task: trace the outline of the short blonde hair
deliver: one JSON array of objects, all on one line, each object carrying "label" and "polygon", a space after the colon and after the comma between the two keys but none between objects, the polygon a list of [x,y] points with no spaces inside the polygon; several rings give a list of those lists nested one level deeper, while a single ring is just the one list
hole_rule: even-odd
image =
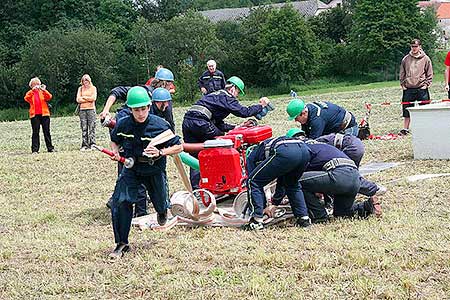
[{"label": "short blonde hair", "polygon": [[32,86],[36,84],[39,85],[41,84],[41,82],[39,78],[37,77],[35,77],[31,79],[29,83],[29,87],[32,88]]},{"label": "short blonde hair", "polygon": [[92,85],[92,81],[90,75],[86,74],[84,74],[81,79],[80,82],[80,84],[83,84],[83,81],[86,80],[90,82]]}]

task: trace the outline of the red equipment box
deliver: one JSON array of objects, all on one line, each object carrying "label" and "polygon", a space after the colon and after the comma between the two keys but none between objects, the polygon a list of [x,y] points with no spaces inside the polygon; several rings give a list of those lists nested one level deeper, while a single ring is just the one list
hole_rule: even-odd
[{"label": "red equipment box", "polygon": [[[256,125],[258,126],[248,127],[238,127],[228,132],[224,137],[225,138],[231,137],[235,137],[236,135],[241,134],[243,138],[243,143],[254,144],[256,144],[267,139],[268,138],[272,137],[272,129],[270,126],[266,125]],[[234,138],[230,139],[234,140]]]},{"label": "red equipment box", "polygon": [[200,187],[214,192],[215,193],[237,193],[241,191],[243,174],[240,161],[240,153],[235,149],[231,147],[227,148],[211,148],[202,150],[199,154],[199,161],[201,178],[200,183]]}]

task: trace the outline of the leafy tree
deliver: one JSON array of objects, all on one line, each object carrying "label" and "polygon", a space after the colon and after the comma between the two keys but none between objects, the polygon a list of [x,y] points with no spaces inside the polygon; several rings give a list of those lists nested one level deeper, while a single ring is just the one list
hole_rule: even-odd
[{"label": "leafy tree", "polygon": [[[191,68],[187,68],[184,64],[191,64],[194,71],[198,77],[205,67],[205,63],[208,59],[222,57],[226,54],[222,51],[223,44],[216,36],[216,26],[199,14],[191,11],[183,15],[175,17],[168,21],[157,23],[149,23],[141,20],[135,30],[135,41],[138,53],[142,60],[148,63],[148,69],[152,71],[156,65],[162,64],[170,69],[176,74],[181,70],[186,70],[185,74],[191,74]],[[192,101],[190,91],[186,90],[176,95],[178,99],[182,99],[182,101]],[[197,76],[188,88],[190,90],[197,90],[196,83]],[[186,91],[187,95],[181,95]]]},{"label": "leafy tree", "polygon": [[432,35],[434,34],[429,30],[434,28],[436,23],[429,19],[429,14],[422,14],[417,6],[417,0],[400,0],[396,1],[382,0],[376,1],[364,0],[360,0],[356,2],[354,9],[354,22],[351,35],[352,47],[355,49],[356,57],[360,66],[364,66],[366,71],[377,69],[382,70],[385,74],[385,78],[388,78],[389,74],[397,74],[397,68],[403,55],[407,52],[409,41],[414,38],[419,38],[428,42],[433,40]]},{"label": "leafy tree", "polygon": [[262,26],[260,39],[257,44],[260,67],[260,74],[265,77],[273,83],[287,83],[295,81],[305,82],[311,79],[317,70],[318,47],[316,38],[301,15],[292,6],[288,5],[278,10],[272,10],[268,17],[267,22]]},{"label": "leafy tree", "polygon": [[93,30],[79,29],[66,32],[58,29],[35,34],[28,39],[21,53],[21,61],[19,65],[21,86],[25,87],[31,77],[38,76],[47,84],[54,95],[57,103],[73,103],[74,99],[81,76],[85,73],[90,74],[101,93],[106,87],[110,87],[117,83],[117,67],[119,58],[123,52],[123,48],[119,42],[113,38],[110,34]]},{"label": "leafy tree", "polygon": [[336,43],[347,41],[350,33],[352,22],[352,15],[350,11],[347,6],[337,6],[337,7],[321,13],[317,16],[313,17],[308,20],[308,23],[315,34],[319,39],[324,40],[330,39]]}]

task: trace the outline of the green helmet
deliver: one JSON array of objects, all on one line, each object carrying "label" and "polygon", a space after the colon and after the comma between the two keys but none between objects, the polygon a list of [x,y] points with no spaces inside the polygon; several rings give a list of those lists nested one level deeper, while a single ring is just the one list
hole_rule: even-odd
[{"label": "green helmet", "polygon": [[240,78],[236,76],[231,76],[227,81],[227,82],[232,84],[239,88],[241,94],[244,95],[245,95],[244,88],[245,87],[244,83]]},{"label": "green helmet", "polygon": [[291,121],[295,119],[295,118],[301,114],[305,107],[305,103],[302,100],[298,99],[294,99],[290,101],[286,109],[287,114],[288,113],[290,122]]},{"label": "green helmet", "polygon": [[140,86],[135,86],[130,89],[127,94],[127,106],[131,108],[134,108],[146,106],[151,104],[151,101],[148,93],[146,89]]},{"label": "green helmet", "polygon": [[305,133],[302,129],[298,128],[291,128],[287,131],[286,136],[290,138],[295,136],[299,134],[305,134]]}]

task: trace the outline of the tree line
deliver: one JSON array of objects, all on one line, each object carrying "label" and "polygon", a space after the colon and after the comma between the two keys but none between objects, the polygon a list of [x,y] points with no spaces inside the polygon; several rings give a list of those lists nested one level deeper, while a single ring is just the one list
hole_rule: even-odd
[{"label": "tree line", "polygon": [[90,74],[102,97],[106,97],[109,90],[116,85],[131,85],[142,84],[153,75],[155,66],[162,64],[174,72],[177,88],[175,102],[191,102],[199,96],[196,84],[197,78],[205,69],[206,60],[215,59],[219,67],[227,76],[238,75],[249,85],[264,87],[286,86],[293,83],[300,84],[324,77],[363,76],[376,73],[386,79],[396,76],[400,61],[409,49],[409,41],[414,38],[420,38],[426,51],[431,55],[436,47],[437,21],[433,9],[420,11],[415,0],[347,0],[343,5],[310,18],[305,18],[289,4],[279,10],[266,7],[252,9],[249,16],[238,21],[212,23],[196,11],[207,8],[218,8],[222,5],[243,6],[279,1],[250,1],[243,0],[215,1],[193,0],[86,0],[82,2],[71,0],[5,0],[0,18],[0,109],[24,106],[22,99],[30,77],[39,76],[52,92],[58,107],[73,103],[80,77],[85,73]]}]

